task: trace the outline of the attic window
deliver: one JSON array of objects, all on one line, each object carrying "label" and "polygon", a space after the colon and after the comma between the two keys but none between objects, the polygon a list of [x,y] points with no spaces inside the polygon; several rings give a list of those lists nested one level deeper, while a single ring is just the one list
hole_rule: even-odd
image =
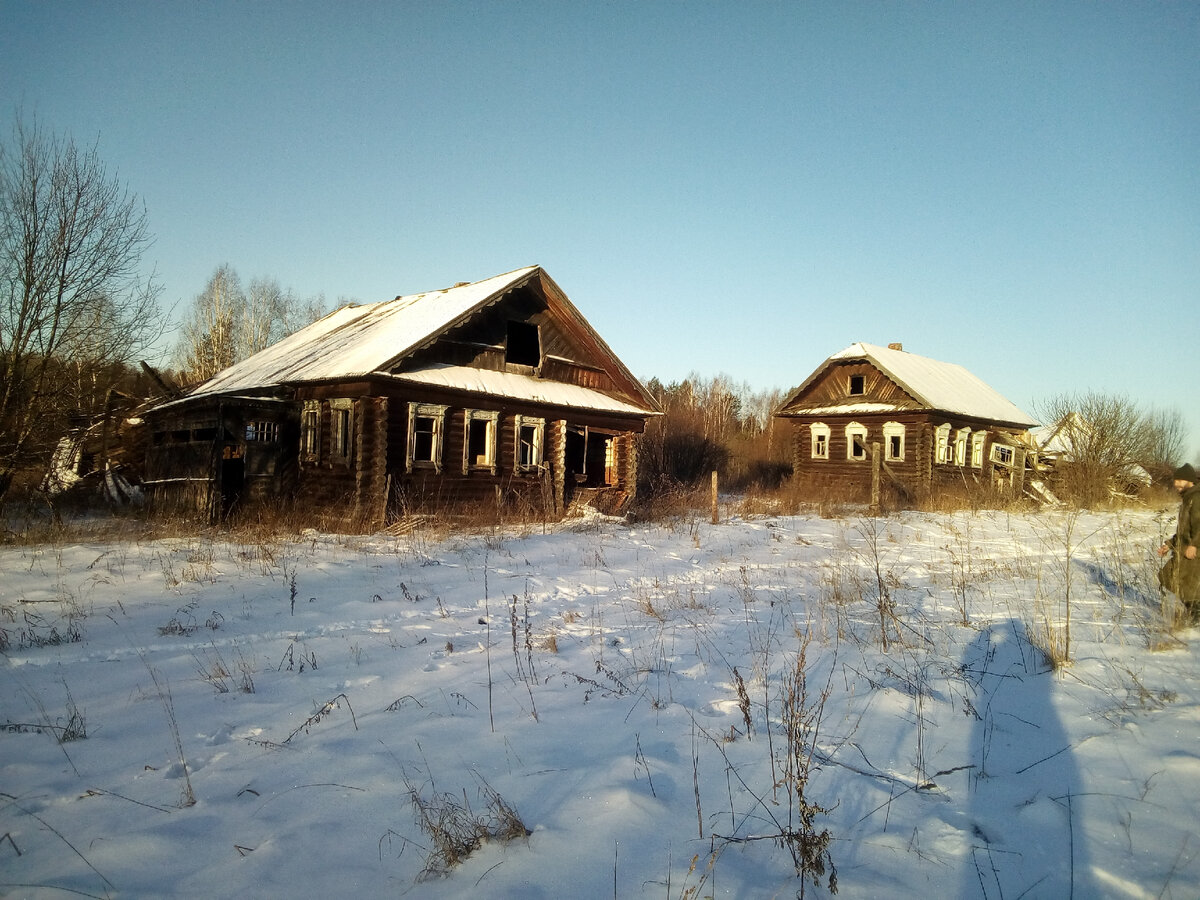
[{"label": "attic window", "polygon": [[541,351],[538,326],[529,322],[509,321],[507,329],[506,355],[505,359],[506,363],[525,366],[536,367],[540,365],[541,359]]},{"label": "attic window", "polygon": [[863,395],[865,392],[865,379],[864,375],[858,374],[849,376],[849,394],[853,396],[858,395]]}]

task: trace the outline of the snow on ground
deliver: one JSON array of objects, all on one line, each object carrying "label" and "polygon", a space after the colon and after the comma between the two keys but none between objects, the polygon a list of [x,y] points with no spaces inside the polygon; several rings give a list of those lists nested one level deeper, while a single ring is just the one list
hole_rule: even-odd
[{"label": "snow on ground", "polygon": [[[0,894],[17,897],[379,897],[600,898],[795,897],[802,887],[785,836],[806,834],[800,803],[810,804],[809,847],[826,830],[840,897],[1200,897],[1200,699],[1194,629],[1169,637],[1160,626],[1152,550],[1173,523],[1150,510],[1110,514],[904,514],[886,519],[779,517],[634,525],[599,519],[547,531],[354,537],[314,533],[270,544],[214,538],[0,547],[0,726]],[[416,797],[445,836],[456,808],[466,830],[518,817],[529,836],[489,840],[440,875],[433,837],[418,826]],[[1064,644],[1068,597],[1071,664],[1052,672],[1040,647]],[[806,896],[828,896],[828,874],[806,884]]]}]

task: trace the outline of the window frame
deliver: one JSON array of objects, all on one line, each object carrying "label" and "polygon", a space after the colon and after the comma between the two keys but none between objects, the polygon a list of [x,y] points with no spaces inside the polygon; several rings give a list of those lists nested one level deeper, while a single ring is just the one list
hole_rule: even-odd
[{"label": "window frame", "polygon": [[934,462],[938,464],[946,464],[949,460],[951,451],[950,434],[951,424],[947,422],[934,428],[934,446],[933,450]]},{"label": "window frame", "polygon": [[[855,421],[845,425],[845,433],[847,444],[847,460],[858,462],[867,460],[869,456],[867,439],[870,432],[867,426]],[[861,437],[861,443],[857,445],[861,447],[862,451],[861,455],[855,454],[855,436]]]},{"label": "window frame", "polygon": [[317,400],[305,400],[302,407],[300,427],[300,454],[302,460],[316,463],[320,461],[321,438],[321,402]]},{"label": "window frame", "polygon": [[243,428],[246,443],[267,444],[279,443],[279,423],[275,421],[262,419],[248,420]]},{"label": "window frame", "polygon": [[831,436],[831,427],[824,423],[819,422],[810,424],[810,458],[827,461],[830,457],[829,451]]},{"label": "window frame", "polygon": [[866,393],[866,383],[865,374],[849,374],[847,389],[848,396],[864,396]]},{"label": "window frame", "polygon": [[967,442],[972,430],[969,426],[959,427],[955,432],[954,449],[954,464],[960,466],[965,466],[967,463]]},{"label": "window frame", "polygon": [[[445,418],[449,407],[444,405],[411,401],[408,405],[408,436],[406,446],[406,471],[411,472],[415,469],[425,469],[432,468],[437,473],[441,474],[445,426]],[[430,459],[416,458],[417,440],[417,419],[426,418],[433,420],[433,425],[430,435]]]},{"label": "window frame", "polygon": [[331,461],[343,464],[349,464],[353,454],[353,439],[354,435],[353,422],[353,401],[347,397],[329,400],[331,441],[330,450]]},{"label": "window frame", "polygon": [[987,431],[983,430],[977,430],[971,434],[971,467],[978,469],[982,469],[984,456],[983,449],[985,444]]},{"label": "window frame", "polygon": [[[1016,448],[1010,445],[998,442],[994,442],[991,447],[989,458],[993,464],[1001,465],[1010,468],[1015,467],[1015,460]],[[1007,459],[1000,458],[1007,454]]]},{"label": "window frame", "polygon": [[[540,471],[544,463],[545,455],[545,418],[517,415],[514,419],[514,471],[521,473],[531,473]],[[522,431],[527,428],[532,429],[534,438],[531,444],[534,461],[522,461]]]},{"label": "window frame", "polygon": [[[496,410],[466,409],[464,413],[462,474],[469,474],[473,471],[486,471],[496,475],[498,464],[498,438],[500,414]],[[472,461],[470,457],[472,424],[481,421],[486,429],[484,438],[486,454],[486,461],[482,463]]]},{"label": "window frame", "polygon": [[[901,422],[890,421],[883,424],[884,450],[884,459],[888,462],[904,462],[906,453],[906,426]],[[898,439],[898,448],[894,454],[892,444],[894,439]]]}]

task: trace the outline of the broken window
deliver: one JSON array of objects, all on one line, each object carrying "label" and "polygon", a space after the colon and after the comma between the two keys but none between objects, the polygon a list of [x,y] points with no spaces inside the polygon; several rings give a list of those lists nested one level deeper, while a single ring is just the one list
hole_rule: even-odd
[{"label": "broken window", "polygon": [[890,461],[903,461],[905,454],[905,427],[902,423],[894,422],[886,422],[883,427],[885,447],[885,460]]},{"label": "broken window", "polygon": [[997,443],[992,445],[990,457],[993,462],[1005,466],[1012,466],[1014,459],[1014,448],[1008,445],[1001,444]]},{"label": "broken window", "polygon": [[861,374],[849,376],[849,395],[863,395],[865,392],[865,376]]},{"label": "broken window", "polygon": [[829,459],[829,449],[830,427],[822,423],[815,423],[810,426],[811,446],[811,456],[815,459]]},{"label": "broken window", "polygon": [[443,424],[447,407],[433,404],[409,403],[409,434],[406,464],[406,469],[411,472],[414,467],[431,467],[440,472],[441,468]]},{"label": "broken window", "polygon": [[856,421],[846,426],[847,450],[847,458],[854,460],[865,460],[867,455],[866,445],[868,429]]},{"label": "broken window", "polygon": [[508,323],[506,347],[506,363],[532,367],[539,367],[541,360],[541,351],[538,325],[526,322],[511,321]]},{"label": "broken window", "polygon": [[543,454],[544,420],[521,416],[516,416],[516,466],[519,471],[528,471],[536,469],[542,464]]},{"label": "broken window", "polygon": [[498,413],[494,411],[465,410],[463,472],[467,473],[472,469],[489,469],[495,473],[496,443],[496,436],[498,420]]}]

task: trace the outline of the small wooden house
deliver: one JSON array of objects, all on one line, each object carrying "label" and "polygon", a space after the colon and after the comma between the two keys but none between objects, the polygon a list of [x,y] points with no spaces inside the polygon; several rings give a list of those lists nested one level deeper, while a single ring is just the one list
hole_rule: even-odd
[{"label": "small wooden house", "polygon": [[[847,497],[869,498],[873,480],[885,490],[890,488],[907,500],[927,497],[944,490],[985,485],[1021,489],[1027,453],[1032,447],[1027,431],[1038,423],[965,368],[905,352],[898,343],[883,347],[858,342],[826,359],[783,403],[775,415],[792,423],[792,460],[795,480],[805,489]],[[873,458],[878,458],[878,476],[872,466]]]},{"label": "small wooden house", "polygon": [[206,508],[215,515],[235,505],[297,497],[309,505],[353,515],[364,525],[379,524],[395,510],[521,505],[538,515],[560,516],[572,501],[583,498],[608,511],[620,508],[634,495],[637,481],[637,439],[659,407],[543,269],[535,265],[482,281],[378,303],[344,307],[212,378],[182,398],[144,413],[150,433],[144,481],[153,501]]}]

